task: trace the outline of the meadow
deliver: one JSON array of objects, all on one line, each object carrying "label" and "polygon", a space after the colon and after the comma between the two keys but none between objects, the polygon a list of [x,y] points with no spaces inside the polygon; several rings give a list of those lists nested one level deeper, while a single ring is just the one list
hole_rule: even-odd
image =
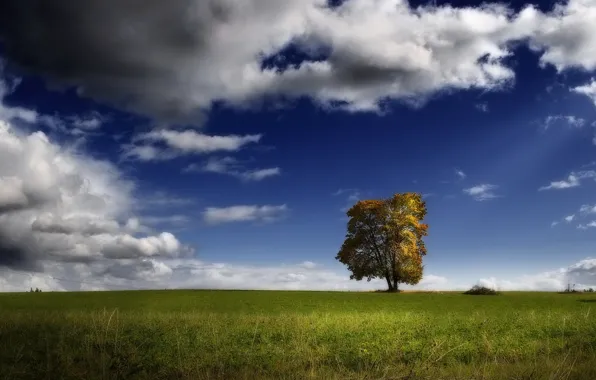
[{"label": "meadow", "polygon": [[510,292],[497,296],[472,296],[455,293],[376,293],[172,290],[168,291],[134,291],[79,293],[24,293],[0,294],[0,379],[596,379],[596,295]]}]

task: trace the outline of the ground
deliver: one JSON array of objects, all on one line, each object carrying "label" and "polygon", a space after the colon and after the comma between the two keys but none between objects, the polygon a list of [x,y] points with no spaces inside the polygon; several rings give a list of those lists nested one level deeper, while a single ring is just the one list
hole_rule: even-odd
[{"label": "ground", "polygon": [[0,294],[0,379],[369,379],[596,379],[596,294],[527,293],[513,292],[495,296],[470,296],[457,293],[408,293],[394,294],[372,293],[245,291],[134,291],[79,293],[26,293]]}]

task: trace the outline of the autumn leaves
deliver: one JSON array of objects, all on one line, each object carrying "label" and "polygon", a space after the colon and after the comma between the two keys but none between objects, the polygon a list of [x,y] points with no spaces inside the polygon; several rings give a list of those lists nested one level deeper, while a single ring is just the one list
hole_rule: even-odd
[{"label": "autumn leaves", "polygon": [[423,270],[422,259],[426,254],[426,248],[422,238],[427,235],[428,225],[421,222],[425,217],[427,210],[421,195],[417,193],[398,193],[387,199],[358,201],[347,213],[349,219],[346,238],[335,259],[345,264],[352,273],[351,278],[358,280],[365,278],[369,281],[374,278],[386,278],[388,291],[399,291],[399,283],[416,284],[422,279]]}]

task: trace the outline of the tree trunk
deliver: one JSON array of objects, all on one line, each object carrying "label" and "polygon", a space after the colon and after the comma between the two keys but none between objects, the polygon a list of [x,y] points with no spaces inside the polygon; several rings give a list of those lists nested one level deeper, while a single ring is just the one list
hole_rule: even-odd
[{"label": "tree trunk", "polygon": [[386,279],[388,287],[388,292],[391,292],[392,290],[393,285],[392,284],[390,280],[389,276],[386,276]]},{"label": "tree trunk", "polygon": [[399,292],[398,284],[398,280],[396,279],[397,278],[393,279],[389,276],[386,276],[386,280],[387,282],[388,288],[387,292]]},{"label": "tree trunk", "polygon": [[395,271],[393,271],[392,281],[393,281],[392,287],[394,292],[399,292],[399,281],[400,279],[397,272]]}]

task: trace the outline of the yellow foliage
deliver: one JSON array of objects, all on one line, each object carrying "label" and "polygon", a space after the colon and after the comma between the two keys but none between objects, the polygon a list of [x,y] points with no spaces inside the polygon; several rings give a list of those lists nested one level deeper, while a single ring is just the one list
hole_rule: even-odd
[{"label": "yellow foliage", "polygon": [[375,200],[363,200],[356,203],[347,213],[350,218],[348,224],[346,238],[336,258],[341,262],[347,265],[352,274],[351,278],[360,280],[366,277],[369,281],[373,278],[386,278],[389,290],[397,290],[399,283],[416,284],[421,280],[423,271],[422,258],[426,253],[426,248],[422,239],[428,232],[428,225],[421,222],[425,217],[427,210],[421,195],[417,193],[398,193],[387,199]]}]

